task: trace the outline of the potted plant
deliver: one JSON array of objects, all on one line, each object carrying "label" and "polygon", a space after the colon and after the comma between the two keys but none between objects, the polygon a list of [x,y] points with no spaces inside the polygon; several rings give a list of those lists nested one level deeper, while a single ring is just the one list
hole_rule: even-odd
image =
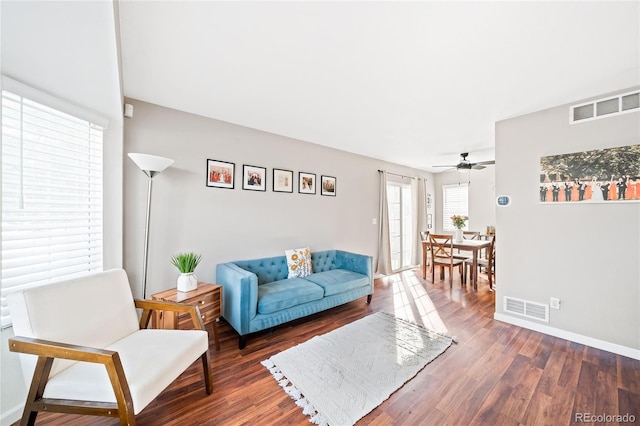
[{"label": "potted plant", "polygon": [[171,262],[181,273],[177,281],[177,290],[181,292],[188,292],[197,289],[197,278],[194,271],[202,259],[201,255],[191,252],[187,252],[185,253],[179,253],[171,258]]},{"label": "potted plant", "polygon": [[454,237],[454,242],[463,242],[463,233],[462,229],[465,225],[468,218],[467,216],[455,215],[451,217],[452,224],[455,228]]}]

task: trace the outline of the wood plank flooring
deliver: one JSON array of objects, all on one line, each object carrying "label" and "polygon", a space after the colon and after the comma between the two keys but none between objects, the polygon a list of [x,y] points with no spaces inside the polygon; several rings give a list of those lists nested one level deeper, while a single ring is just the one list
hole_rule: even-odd
[{"label": "wood plank flooring", "polygon": [[[488,282],[480,275],[477,292],[455,280],[451,289],[447,280],[432,282],[421,279],[421,272],[417,269],[376,280],[372,304],[366,306],[365,298],[276,328],[272,333],[265,332],[250,336],[245,350],[237,350],[237,336],[227,323],[219,324],[221,351],[216,351],[211,336],[211,351],[214,375],[214,393],[209,396],[205,393],[199,360],[181,376],[137,417],[137,425],[308,425],[308,421],[295,404],[281,389],[260,362],[276,353],[377,311],[385,311],[457,337],[458,341],[382,404],[362,419],[358,425],[564,425],[579,423],[579,413],[635,416],[635,421],[627,424],[640,424],[640,361],[538,333],[493,320],[494,294],[488,290]],[[45,413],[38,416],[38,425],[118,425],[114,419]]]}]

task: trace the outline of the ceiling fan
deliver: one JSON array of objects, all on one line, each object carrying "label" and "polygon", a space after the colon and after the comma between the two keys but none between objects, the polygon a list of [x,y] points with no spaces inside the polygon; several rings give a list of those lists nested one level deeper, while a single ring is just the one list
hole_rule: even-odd
[{"label": "ceiling fan", "polygon": [[455,168],[459,170],[468,170],[472,169],[476,170],[480,170],[484,169],[486,165],[490,165],[495,164],[495,160],[485,161],[473,163],[467,160],[468,153],[460,153],[461,158],[460,162],[456,165],[437,165],[433,167],[440,167]]}]

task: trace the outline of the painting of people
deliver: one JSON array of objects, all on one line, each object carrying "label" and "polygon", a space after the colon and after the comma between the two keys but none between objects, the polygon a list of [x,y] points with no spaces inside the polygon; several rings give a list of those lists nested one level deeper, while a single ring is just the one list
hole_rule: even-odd
[{"label": "painting of people", "polygon": [[640,202],[640,144],[542,157],[540,163],[539,201],[546,204],[561,203],[613,203]]}]

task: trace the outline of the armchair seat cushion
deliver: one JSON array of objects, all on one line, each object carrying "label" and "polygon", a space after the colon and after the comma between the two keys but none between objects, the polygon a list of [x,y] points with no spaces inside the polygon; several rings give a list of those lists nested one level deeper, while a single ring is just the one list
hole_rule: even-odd
[{"label": "armchair seat cushion", "polygon": [[[208,348],[208,336],[205,330],[166,330],[144,329],[130,334],[104,349],[118,351],[131,393],[135,415],[149,404],[158,394],[170,384]],[[43,395],[46,398],[73,399],[116,403],[116,399],[105,368],[102,364],[78,362],[49,379]],[[158,354],[149,358],[150,353]]]},{"label": "armchair seat cushion", "polygon": [[294,306],[317,300],[322,299],[324,292],[322,288],[303,278],[290,278],[266,283],[258,286],[258,305],[257,309],[259,314],[268,314]]},{"label": "armchair seat cushion", "polygon": [[335,269],[316,273],[306,277],[305,279],[314,283],[321,287],[324,291],[324,296],[329,296],[342,293],[350,290],[369,285],[370,281],[368,276],[344,269]]}]

